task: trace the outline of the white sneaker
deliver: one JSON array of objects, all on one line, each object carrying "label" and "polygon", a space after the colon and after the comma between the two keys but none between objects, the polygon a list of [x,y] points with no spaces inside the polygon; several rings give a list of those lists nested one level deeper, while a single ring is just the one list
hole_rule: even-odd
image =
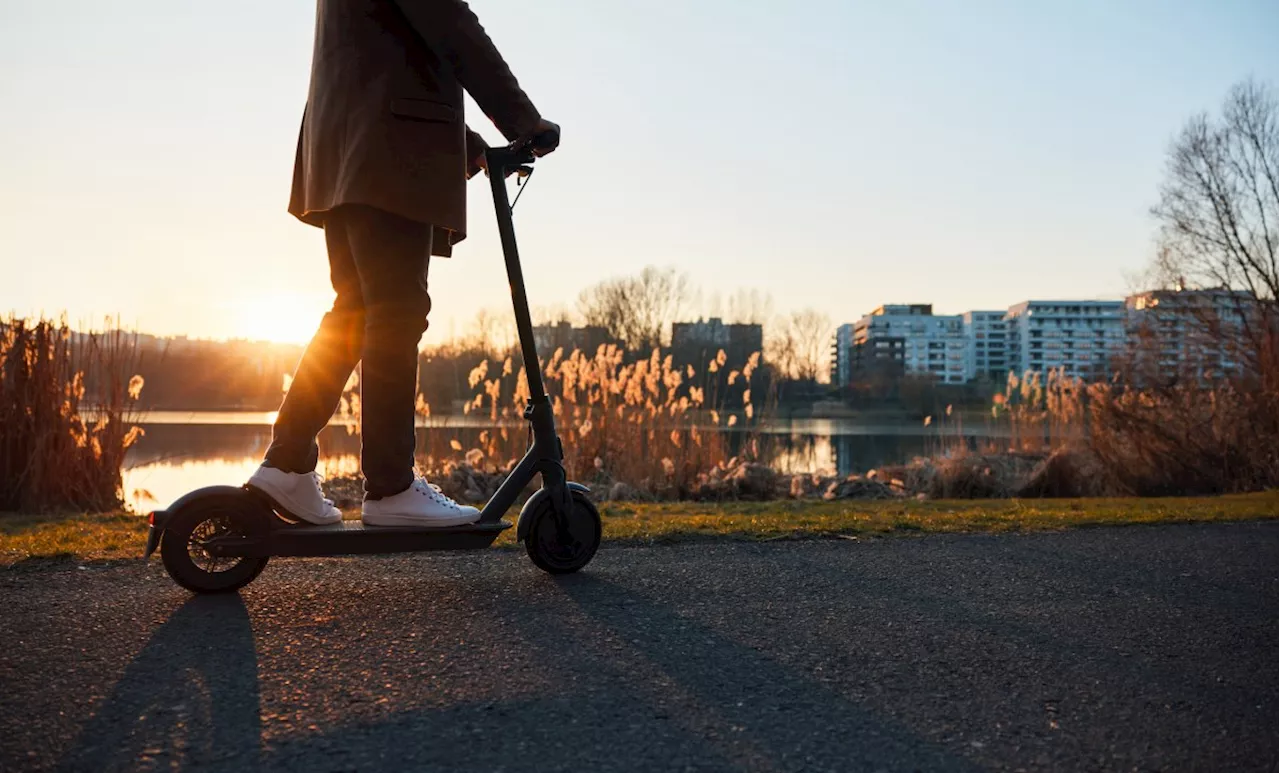
[{"label": "white sneaker", "polygon": [[415,477],[413,484],[403,492],[381,499],[364,501],[362,507],[362,521],[367,526],[443,527],[469,524],[478,520],[480,513],[477,508],[461,505],[443,494],[440,488],[420,477]]},{"label": "white sneaker", "polygon": [[259,466],[247,483],[268,496],[276,506],[287,514],[312,524],[325,525],[341,523],[342,513],[331,500],[324,498],[320,483],[321,477],[317,472],[303,473],[292,473],[266,466]]}]

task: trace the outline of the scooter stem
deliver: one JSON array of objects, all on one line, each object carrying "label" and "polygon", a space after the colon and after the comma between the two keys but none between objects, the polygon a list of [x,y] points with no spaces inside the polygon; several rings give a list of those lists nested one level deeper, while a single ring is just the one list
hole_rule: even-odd
[{"label": "scooter stem", "polygon": [[535,405],[548,402],[544,386],[532,328],[531,319],[515,236],[511,209],[505,182],[507,170],[530,163],[533,159],[532,153],[501,147],[486,149],[486,162],[492,190],[499,233],[510,286],[517,328],[521,346],[531,403]]}]

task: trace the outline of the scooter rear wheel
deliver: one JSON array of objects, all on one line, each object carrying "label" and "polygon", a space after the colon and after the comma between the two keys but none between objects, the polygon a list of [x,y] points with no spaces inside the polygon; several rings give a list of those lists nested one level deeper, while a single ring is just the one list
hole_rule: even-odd
[{"label": "scooter rear wheel", "polygon": [[204,547],[209,539],[226,536],[247,536],[258,532],[261,526],[258,514],[249,511],[255,504],[237,498],[218,497],[190,503],[171,517],[165,529],[160,546],[163,565],[173,580],[183,587],[195,593],[219,593],[232,592],[246,585],[259,575],[268,562],[268,557],[236,557],[214,556]]},{"label": "scooter rear wheel", "polygon": [[595,506],[582,492],[574,491],[572,495],[572,507],[563,524],[559,522],[549,497],[544,500],[535,512],[524,542],[527,554],[537,567],[551,574],[564,574],[576,572],[590,562],[599,547],[602,534],[602,526],[600,516]]}]

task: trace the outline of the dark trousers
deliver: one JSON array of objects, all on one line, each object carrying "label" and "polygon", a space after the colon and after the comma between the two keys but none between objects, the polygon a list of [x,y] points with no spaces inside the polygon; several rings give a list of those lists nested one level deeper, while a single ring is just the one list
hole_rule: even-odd
[{"label": "dark trousers", "polygon": [[336,299],[304,353],[273,428],[273,439],[263,462],[269,466],[297,473],[314,471],[318,460],[317,436],[335,413],[350,373],[361,362],[362,468],[367,496],[375,499],[404,491],[413,481],[415,441],[414,427],[418,347],[431,306],[427,288],[427,273],[431,249],[432,227],[363,205],[343,205],[328,214],[324,229]]}]

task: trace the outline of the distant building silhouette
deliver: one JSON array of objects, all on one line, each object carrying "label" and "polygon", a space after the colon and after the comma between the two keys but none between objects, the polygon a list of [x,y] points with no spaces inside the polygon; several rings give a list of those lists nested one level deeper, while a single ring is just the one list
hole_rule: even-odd
[{"label": "distant building silhouette", "polygon": [[671,347],[674,364],[679,368],[690,364],[699,369],[704,368],[721,350],[725,351],[729,366],[740,368],[752,354],[763,351],[763,329],[761,324],[745,323],[725,324],[721,318],[713,317],[705,320],[701,319],[694,322],[677,322],[672,324],[672,342]]},{"label": "distant building silhouette", "polygon": [[533,326],[533,330],[535,345],[541,359],[549,358],[557,348],[563,349],[566,356],[575,349],[588,356],[593,356],[601,345],[615,342],[604,326],[592,326],[574,327],[566,320],[554,324]]}]

